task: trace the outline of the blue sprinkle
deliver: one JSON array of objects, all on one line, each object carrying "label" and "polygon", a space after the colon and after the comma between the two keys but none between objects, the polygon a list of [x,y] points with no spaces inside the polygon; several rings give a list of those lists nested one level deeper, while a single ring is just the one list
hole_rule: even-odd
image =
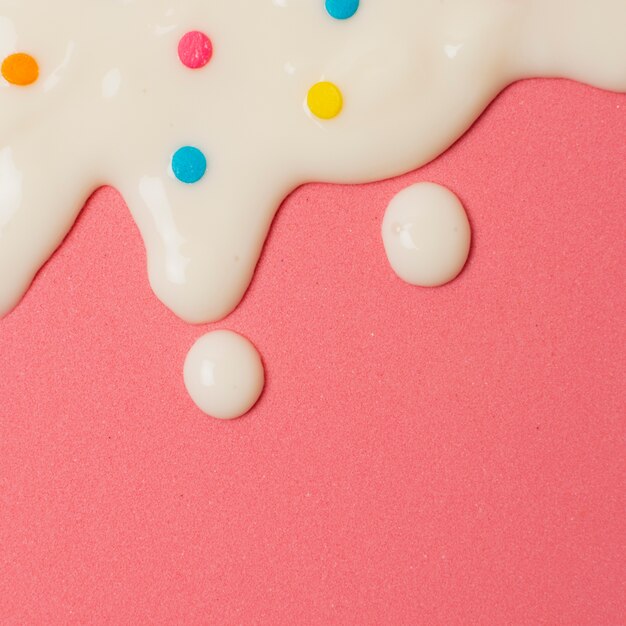
[{"label": "blue sprinkle", "polygon": [[356,13],[359,8],[360,0],[326,0],[326,9],[330,16],[336,19],[342,20],[350,18]]},{"label": "blue sprinkle", "polygon": [[187,184],[194,184],[201,180],[205,175],[207,168],[207,161],[205,156],[202,151],[197,148],[189,146],[185,146],[176,151],[172,158],[172,170],[176,178],[180,181]]}]

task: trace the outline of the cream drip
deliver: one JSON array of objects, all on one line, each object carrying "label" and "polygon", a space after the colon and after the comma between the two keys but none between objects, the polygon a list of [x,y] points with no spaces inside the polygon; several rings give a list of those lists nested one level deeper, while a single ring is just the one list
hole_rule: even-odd
[{"label": "cream drip", "polygon": [[259,354],[251,342],[234,332],[221,330],[210,332],[197,340],[189,352],[184,365],[184,381],[190,396],[199,409],[208,415],[220,419],[232,419],[243,416],[256,404],[263,390],[265,378],[263,365]]},{"label": "cream drip", "polygon": [[[340,21],[328,17],[322,0],[29,0],[0,0],[0,58],[24,50],[38,59],[41,73],[37,83],[21,88],[0,80],[0,316],[15,307],[39,269],[67,234],[87,197],[99,186],[110,183],[121,191],[140,229],[147,251],[150,282],[159,298],[184,320],[197,323],[221,319],[236,307],[248,287],[272,219],[285,196],[298,185],[310,181],[353,183],[375,180],[403,173],[430,161],[458,139],[502,88],[521,77],[565,76],[606,89],[626,92],[626,0],[363,0],[354,18]],[[306,105],[308,89],[322,80],[339,86],[344,99],[342,113],[327,122],[313,116]],[[172,176],[171,157],[178,148],[189,145],[202,149],[209,166],[201,182],[186,186]],[[213,40],[213,59],[202,69],[190,70],[181,64],[176,49],[185,32],[203,30]]]},{"label": "cream drip", "polygon": [[407,283],[425,287],[441,286],[455,279],[465,266],[469,254],[471,241],[471,229],[465,210],[459,199],[448,189],[432,183],[418,183],[403,190],[394,197],[388,206],[382,225],[382,237],[388,259],[395,273]]}]

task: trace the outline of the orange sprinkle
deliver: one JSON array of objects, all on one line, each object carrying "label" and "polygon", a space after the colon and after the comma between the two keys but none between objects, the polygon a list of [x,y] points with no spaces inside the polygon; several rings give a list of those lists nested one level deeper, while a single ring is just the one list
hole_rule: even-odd
[{"label": "orange sprinkle", "polygon": [[5,80],[12,84],[22,86],[26,86],[36,82],[39,76],[39,67],[36,60],[28,54],[24,53],[16,53],[5,58],[1,67],[1,73]]}]

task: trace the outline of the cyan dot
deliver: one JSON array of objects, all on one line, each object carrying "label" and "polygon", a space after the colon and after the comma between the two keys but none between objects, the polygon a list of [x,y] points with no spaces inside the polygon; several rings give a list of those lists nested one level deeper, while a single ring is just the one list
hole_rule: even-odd
[{"label": "cyan dot", "polygon": [[336,19],[342,20],[350,18],[356,13],[359,8],[360,0],[326,0],[326,9],[330,16]]},{"label": "cyan dot", "polygon": [[197,148],[190,146],[185,146],[176,151],[172,158],[172,170],[176,178],[180,181],[187,184],[194,184],[201,180],[205,175],[207,168],[207,161],[205,156],[202,151]]}]

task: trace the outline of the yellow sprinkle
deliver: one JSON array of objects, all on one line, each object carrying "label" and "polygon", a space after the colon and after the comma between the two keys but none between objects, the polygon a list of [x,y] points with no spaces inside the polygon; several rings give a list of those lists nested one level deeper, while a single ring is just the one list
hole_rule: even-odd
[{"label": "yellow sprinkle", "polygon": [[37,81],[39,74],[39,68],[35,59],[31,56],[25,53],[16,53],[5,58],[1,67],[1,71],[2,75],[9,83],[20,86],[27,86]]},{"label": "yellow sprinkle", "polygon": [[329,120],[335,117],[341,113],[343,106],[343,97],[339,88],[331,82],[319,82],[312,87],[309,91],[307,99],[308,106],[312,114],[321,119]]}]

